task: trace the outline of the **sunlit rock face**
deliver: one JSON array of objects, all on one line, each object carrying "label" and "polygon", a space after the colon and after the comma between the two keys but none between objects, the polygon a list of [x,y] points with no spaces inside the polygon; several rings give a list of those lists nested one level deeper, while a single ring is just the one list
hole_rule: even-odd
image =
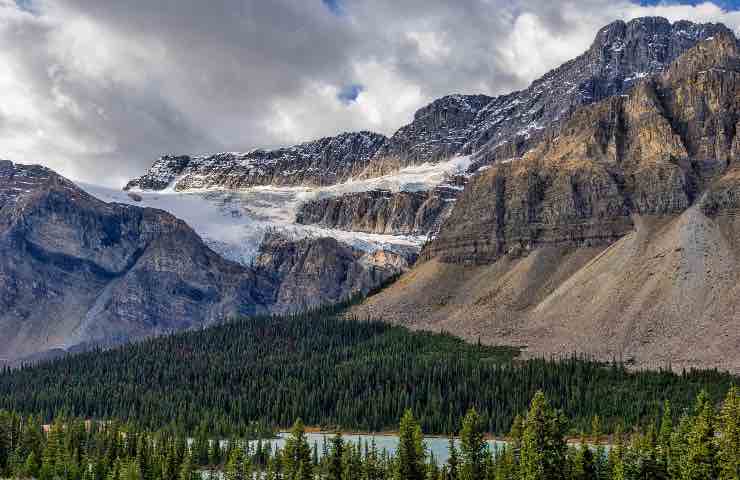
[{"label": "sunlit rock face", "polygon": [[564,244],[579,245],[607,244],[634,230],[634,215],[668,216],[680,214],[701,197],[709,186],[707,205],[718,211],[735,201],[729,186],[737,151],[736,127],[740,114],[739,68],[736,38],[730,33],[722,33],[698,45],[674,62],[664,73],[641,80],[627,95],[614,97],[577,111],[571,118],[520,159],[495,165],[471,182],[442,226],[439,237],[425,250],[425,257],[439,257],[452,261],[490,262],[507,253],[525,251],[544,245]]}]

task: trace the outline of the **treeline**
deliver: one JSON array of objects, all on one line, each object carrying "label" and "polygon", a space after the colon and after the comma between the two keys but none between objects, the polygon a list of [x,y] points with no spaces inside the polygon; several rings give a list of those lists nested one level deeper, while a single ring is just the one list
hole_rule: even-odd
[{"label": "treeline", "polygon": [[[63,416],[57,417],[46,434],[36,418],[0,411],[0,475],[21,479],[56,480],[199,480],[204,478],[287,480],[638,480],[646,479],[685,480],[737,480],[740,476],[740,398],[738,390],[732,387],[718,410],[705,393],[699,395],[692,409],[683,413],[675,423],[669,403],[664,404],[661,419],[645,431],[612,435],[610,449],[600,445],[567,445],[565,435],[569,428],[563,413],[551,407],[542,391],[536,393],[526,414],[515,418],[507,445],[492,450],[485,440],[483,420],[473,408],[462,419],[457,446],[451,439],[449,459],[441,466],[426,448],[420,424],[408,410],[400,420],[398,445],[395,453],[379,452],[374,443],[354,444],[337,435],[319,452],[318,446],[309,444],[302,421],[296,422],[283,448],[274,450],[236,438],[225,443],[206,437],[201,430],[193,440],[166,432],[148,433],[127,424],[88,422]],[[599,420],[595,417],[591,434],[600,437]]]},{"label": "treeline", "polygon": [[413,410],[426,433],[446,434],[456,429],[469,406],[475,407],[487,432],[505,434],[517,413],[523,411],[536,391],[543,390],[565,414],[575,432],[588,429],[592,416],[601,415],[605,431],[651,422],[665,397],[680,411],[690,406],[699,391],[705,389],[714,400],[724,396],[735,377],[715,371],[694,371],[677,374],[667,371],[630,372],[620,364],[606,365],[575,357],[564,361],[517,360],[517,349],[472,345],[450,335],[414,332],[379,321],[350,321],[338,319],[336,309],[323,309],[299,315],[243,319],[212,328],[153,339],[105,351],[94,351],[0,373],[0,408],[41,415],[45,422],[56,412],[99,419],[115,418],[135,422],[143,428],[158,429],[167,426],[193,433],[204,421],[208,431],[219,435],[244,434],[255,421],[269,427],[286,428],[298,417],[313,426],[370,431],[392,430],[405,410]]}]

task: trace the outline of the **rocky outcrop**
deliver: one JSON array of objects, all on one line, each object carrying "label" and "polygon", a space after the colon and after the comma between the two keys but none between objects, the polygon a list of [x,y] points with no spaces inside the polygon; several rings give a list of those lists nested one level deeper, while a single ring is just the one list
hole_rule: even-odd
[{"label": "rocky outcrop", "polygon": [[270,239],[263,245],[258,262],[250,267],[231,262],[214,253],[187,224],[162,210],[102,202],[47,168],[0,161],[0,339],[0,363],[87,348],[91,345],[110,345],[142,337],[208,325],[233,317],[294,310],[338,301],[355,293],[372,289],[407,267],[414,255],[380,251],[369,254],[321,237],[296,241]]},{"label": "rocky outcrop", "polygon": [[457,154],[476,156],[473,169],[500,160],[520,157],[547,135],[549,130],[568,118],[577,108],[629,91],[640,79],[662,71],[681,54],[702,40],[731,31],[722,25],[700,24],[683,21],[672,24],[663,17],[637,18],[629,22],[617,21],[601,29],[587,52],[551,71],[524,90],[497,97],[452,95],[436,101],[417,112],[412,123],[402,128],[387,141],[374,157],[364,175],[371,176],[387,173],[406,165],[438,161]]},{"label": "rocky outcrop", "polygon": [[371,158],[386,139],[383,135],[370,132],[343,133],[343,134],[276,150],[256,150],[246,153],[224,153],[202,156],[164,156],[155,162],[145,175],[129,182],[124,189],[160,190],[170,186],[179,191],[214,187],[236,189],[264,185],[293,185],[316,186],[331,185],[345,181],[363,170]]},{"label": "rocky outcrop", "polygon": [[629,93],[582,108],[520,159],[495,164],[469,183],[434,241],[422,252],[424,260],[388,288],[351,312],[358,316],[382,317],[419,329],[444,330],[488,343],[523,346],[527,356],[565,356],[578,352],[606,361],[620,359],[636,367],[717,368],[740,372],[740,360],[736,354],[740,339],[740,135],[740,54],[735,37],[728,32],[699,43],[661,74],[641,80]]},{"label": "rocky outcrop", "polygon": [[365,177],[374,177],[391,173],[405,166],[445,160],[462,151],[470,140],[476,120],[480,114],[495,98],[484,95],[457,95],[444,96],[415,112],[413,121],[400,129],[376,152],[370,164],[362,174]]},{"label": "rocky outcrop", "polygon": [[324,303],[340,302],[355,294],[365,294],[408,269],[415,259],[415,255],[410,252],[377,251],[365,252],[351,247],[332,238],[303,239],[295,241],[290,240],[279,234],[268,234],[260,247],[260,253],[255,262],[255,267],[259,273],[276,285],[273,311],[278,312],[298,311]]},{"label": "rocky outcrop", "polygon": [[720,34],[710,41],[702,42],[674,63],[665,74],[642,80],[628,95],[612,97],[598,104],[578,110],[562,127],[518,160],[495,165],[475,179],[463,194],[435,240],[424,252],[425,258],[438,257],[444,261],[457,262],[491,263],[506,254],[520,254],[545,245],[606,245],[632,231],[634,215],[677,215],[687,209],[710,183],[723,174],[736,151],[736,126],[740,113],[740,69],[737,63],[737,42],[732,34]]},{"label": "rocky outcrop", "polygon": [[296,222],[300,224],[313,224],[335,229],[380,234],[405,235],[428,235],[436,230],[444,217],[450,212],[458,191],[454,186],[444,185],[430,191],[394,192],[386,190],[374,190],[312,200],[301,205],[296,217]]}]

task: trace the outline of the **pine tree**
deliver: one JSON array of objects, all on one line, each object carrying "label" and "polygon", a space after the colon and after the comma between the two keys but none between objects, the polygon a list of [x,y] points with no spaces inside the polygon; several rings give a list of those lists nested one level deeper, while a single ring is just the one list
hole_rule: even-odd
[{"label": "pine tree", "polygon": [[186,452],[183,459],[182,463],[180,467],[178,478],[180,480],[194,480],[194,469],[192,455],[188,452]]},{"label": "pine tree", "polygon": [[399,438],[395,471],[393,476],[394,480],[423,480],[425,476],[425,455],[422,435],[420,426],[409,409],[407,410],[401,419],[399,431]]},{"label": "pine tree", "polygon": [[543,392],[539,391],[535,395],[524,423],[524,429],[522,439],[520,472],[522,480],[549,480],[562,479],[565,466],[566,446],[564,436],[564,422],[560,415],[552,409],[547,401]]},{"label": "pine tree", "polygon": [[524,420],[521,415],[517,414],[514,419],[510,430],[509,437],[511,449],[509,453],[510,459],[508,469],[512,477],[518,477],[519,473],[519,466],[521,455],[521,449],[524,426]]},{"label": "pine tree", "polygon": [[338,433],[330,439],[330,446],[327,460],[327,480],[342,480],[344,451],[344,441],[341,435]]},{"label": "pine tree", "polygon": [[458,451],[456,446],[454,437],[450,437],[448,443],[448,463],[447,480],[459,480],[459,462]]},{"label": "pine tree", "polygon": [[230,455],[225,467],[224,475],[226,480],[245,480],[243,469],[243,451],[240,445],[237,444],[232,446]]},{"label": "pine tree", "polygon": [[688,438],[687,448],[683,471],[683,480],[715,480],[718,474],[715,438],[715,425],[714,411],[706,392],[701,392],[698,398],[690,432]]},{"label": "pine tree", "polygon": [[290,480],[307,480],[312,478],[313,474],[313,469],[311,455],[311,449],[306,438],[304,424],[299,418],[294,424],[289,437],[286,441],[283,451],[283,467],[286,478]]},{"label": "pine tree", "polygon": [[740,390],[734,386],[727,392],[720,415],[720,420],[718,444],[718,458],[720,471],[719,476],[719,480],[740,480]]},{"label": "pine tree", "polygon": [[497,451],[495,466],[495,480],[519,480],[515,466],[514,449],[508,445]]},{"label": "pine tree", "polygon": [[485,440],[480,417],[475,409],[470,409],[463,420],[462,427],[460,433],[460,450],[462,462],[460,472],[460,476],[461,480],[483,480],[485,473],[484,463],[486,455],[487,447]]},{"label": "pine tree", "polygon": [[10,413],[0,409],[0,475],[7,471],[12,450],[12,423]]},{"label": "pine tree", "polygon": [[671,439],[673,432],[673,420],[671,408],[669,401],[665,401],[663,407],[663,413],[660,424],[660,428],[657,441],[657,460],[668,473],[671,459],[670,450],[671,452]]},{"label": "pine tree", "polygon": [[585,438],[582,438],[579,446],[575,450],[573,461],[572,460],[573,466],[571,473],[571,478],[574,480],[597,480],[598,478],[597,469],[595,464],[593,452],[589,445],[586,442]]}]

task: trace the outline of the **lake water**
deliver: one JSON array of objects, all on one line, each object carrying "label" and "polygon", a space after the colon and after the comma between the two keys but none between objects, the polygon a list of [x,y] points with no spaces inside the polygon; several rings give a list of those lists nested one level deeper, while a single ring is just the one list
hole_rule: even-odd
[{"label": "lake water", "polygon": [[[398,444],[398,436],[394,435],[347,434],[342,435],[346,442],[359,443],[364,446],[366,441],[369,445],[374,438],[379,453],[385,449],[389,454],[394,454]],[[432,453],[439,464],[445,463],[448,459],[449,455],[449,439],[442,437],[429,437],[424,439],[428,450]],[[324,444],[328,446],[330,438],[335,434],[332,433],[306,433],[310,447],[313,448],[317,444],[319,455],[322,455]],[[264,440],[263,444],[271,443],[273,450],[277,447],[282,448],[289,433],[285,432],[280,432],[277,439]],[[488,442],[491,449],[494,449],[504,445],[504,442],[492,440]],[[456,444],[459,449],[459,444],[456,439]],[[257,442],[252,442],[253,447]]]}]

